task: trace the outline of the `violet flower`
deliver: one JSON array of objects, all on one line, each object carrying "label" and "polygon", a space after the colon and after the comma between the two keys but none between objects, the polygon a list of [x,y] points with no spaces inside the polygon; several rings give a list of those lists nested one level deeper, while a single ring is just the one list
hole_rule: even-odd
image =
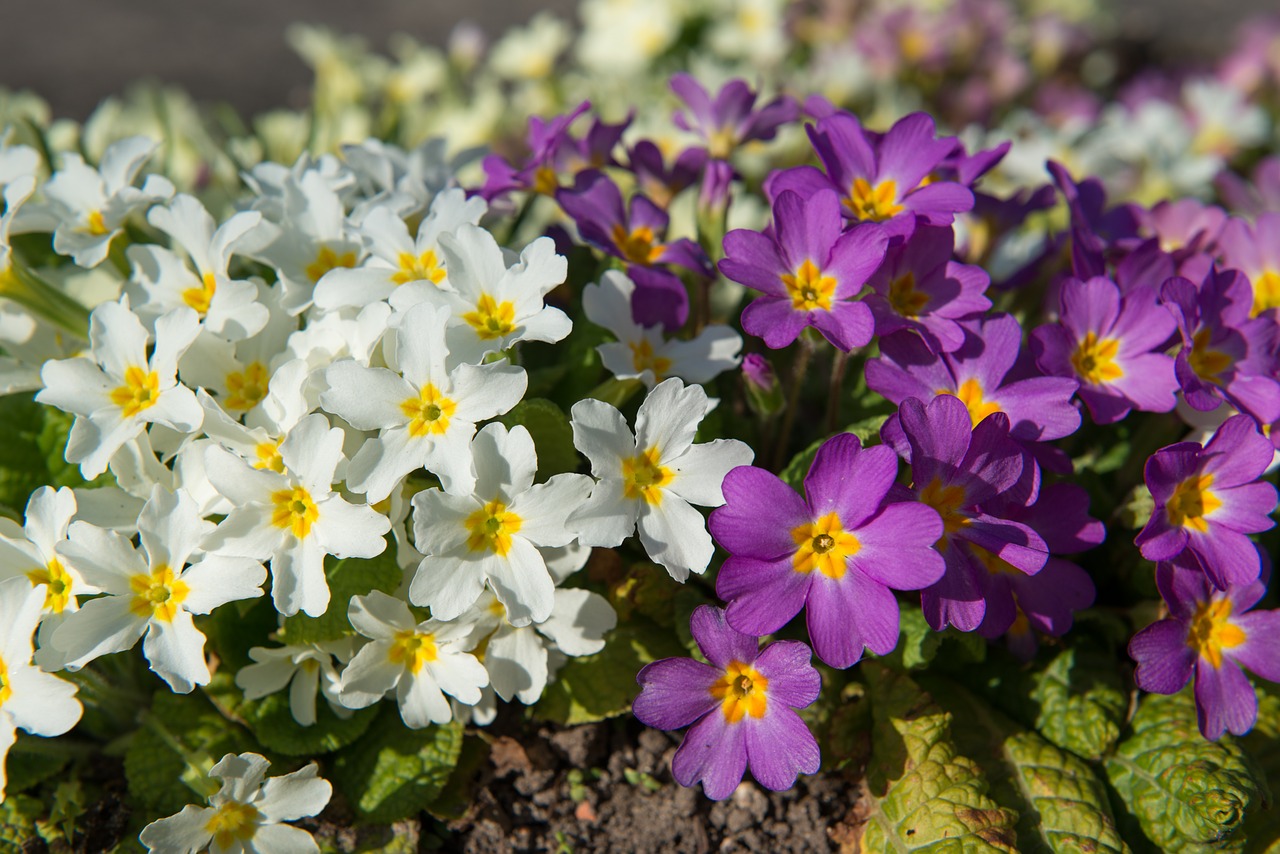
[{"label": "violet flower", "polygon": [[1249,315],[1256,318],[1265,312],[1273,312],[1273,319],[1278,316],[1274,313],[1280,306],[1280,212],[1262,213],[1251,227],[1247,221],[1232,217],[1224,228],[1218,242],[1223,266],[1240,270],[1250,279],[1253,292],[1253,300]]},{"label": "violet flower", "polygon": [[647,139],[641,139],[629,152],[629,170],[635,175],[640,192],[659,206],[665,209],[669,207],[671,200],[682,191],[698,182],[708,159],[708,151],[699,147],[687,148],[678,155],[672,165],[668,167],[661,151],[655,143]]},{"label": "violet flower", "polygon": [[482,163],[487,178],[479,192],[487,202],[516,190],[530,190],[551,196],[559,186],[556,159],[567,137],[570,125],[590,108],[590,101],[584,101],[570,112],[547,119],[531,115],[526,138],[530,151],[522,166],[516,167],[498,155],[488,155]]},{"label": "violet flower", "polygon": [[827,664],[845,669],[860,659],[865,647],[882,656],[896,647],[899,631],[899,607],[892,591],[924,588],[939,580],[944,570],[943,558],[932,548],[944,531],[936,511],[917,502],[885,502],[899,469],[895,453],[885,446],[861,448],[857,436],[841,433],[822,444],[805,478],[805,497],[800,496],[776,476],[761,468],[745,466],[731,470],[721,484],[727,502],[711,514],[708,527],[717,541],[730,552],[717,577],[717,594],[727,602],[726,617],[735,629],[758,636],[778,631],[803,608],[814,651]]},{"label": "violet flower", "polygon": [[1238,213],[1254,216],[1267,212],[1280,212],[1280,157],[1270,156],[1258,162],[1251,175],[1251,179],[1247,180],[1228,170],[1224,170],[1215,180],[1215,187],[1230,209]]},{"label": "violet flower", "polygon": [[1217,589],[1250,583],[1260,576],[1259,554],[1247,535],[1270,529],[1275,525],[1269,514],[1276,509],[1276,487],[1259,479],[1272,461],[1274,448],[1247,415],[1236,415],[1224,422],[1206,446],[1187,441],[1162,448],[1146,460],[1144,478],[1155,502],[1155,510],[1135,541],[1145,558],[1154,561],[1171,561],[1188,551]]},{"label": "violet flower", "polygon": [[780,126],[797,120],[800,107],[790,95],[780,95],[757,109],[755,105],[757,94],[740,78],[725,83],[713,100],[705,88],[689,74],[677,73],[670,79],[670,88],[688,106],[688,114],[678,110],[674,115],[674,122],[678,127],[696,134],[704,140],[710,157],[717,160],[725,160],[738,147],[749,140],[773,140]]},{"label": "violet flower", "polygon": [[1247,612],[1266,594],[1265,578],[1228,586],[1226,590],[1217,590],[1193,564],[1183,559],[1158,564],[1155,579],[1171,615],[1146,627],[1132,638],[1127,651],[1137,663],[1135,678],[1140,689],[1168,695],[1182,690],[1193,677],[1200,731],[1207,739],[1216,740],[1226,732],[1241,736],[1252,728],[1257,718],[1257,698],[1242,667],[1271,682],[1280,681],[1280,610]]},{"label": "violet flower", "polygon": [[875,325],[871,310],[856,297],[883,259],[888,237],[881,227],[870,222],[841,233],[840,201],[834,192],[823,188],[807,198],[793,192],[783,192],[774,200],[772,234],[737,228],[727,234],[723,242],[726,257],[719,262],[719,270],[727,277],[763,293],[745,308],[741,317],[744,331],[763,338],[767,346],[776,349],[790,345],[807,325],[815,327],[835,346],[845,352],[870,343]]},{"label": "violet flower", "polygon": [[733,793],[748,767],[759,784],[775,792],[791,788],[799,773],[815,774],[821,764],[818,743],[794,709],[807,707],[817,698],[821,687],[821,676],[811,664],[809,647],[798,641],[778,641],[759,650],[757,638],[734,630],[725,620],[723,611],[708,604],[696,608],[690,620],[691,633],[709,664],[688,658],[668,658],[646,665],[636,677],[643,689],[632,705],[635,717],[647,726],[667,730],[693,725],[672,760],[672,777],[688,788],[701,781],[706,796],[719,801]]}]

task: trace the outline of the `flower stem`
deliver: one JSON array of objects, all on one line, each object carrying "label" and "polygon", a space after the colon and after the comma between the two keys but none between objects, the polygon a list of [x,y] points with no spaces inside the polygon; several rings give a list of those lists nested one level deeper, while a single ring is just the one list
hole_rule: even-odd
[{"label": "flower stem", "polygon": [[0,270],[0,297],[8,298],[50,323],[84,340],[88,340],[89,312],[83,305],[54,287],[32,272],[14,263],[6,270]]},{"label": "flower stem", "polygon": [[838,428],[840,416],[840,404],[842,396],[844,378],[850,357],[850,353],[833,347],[833,356],[827,404],[826,433],[834,433]]},{"label": "flower stem", "polygon": [[798,338],[799,347],[793,359],[790,385],[787,391],[787,401],[781,427],[778,434],[772,470],[777,473],[786,465],[789,442],[798,410],[801,389],[814,349],[813,339],[808,335],[807,331]]}]

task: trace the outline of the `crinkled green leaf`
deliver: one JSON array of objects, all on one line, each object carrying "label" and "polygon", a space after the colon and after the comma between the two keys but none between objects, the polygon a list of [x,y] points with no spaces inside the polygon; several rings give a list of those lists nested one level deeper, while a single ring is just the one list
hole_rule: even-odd
[{"label": "crinkled green leaf", "polygon": [[535,707],[535,713],[542,718],[564,724],[588,723],[626,713],[639,690],[636,675],[641,667],[653,660],[687,654],[670,630],[665,630],[640,616],[633,616],[608,635],[604,649],[593,655],[570,659],[558,672]]},{"label": "crinkled green leaf", "polygon": [[536,480],[541,482],[556,474],[574,471],[579,467],[579,457],[573,442],[572,428],[569,419],[560,407],[550,400],[542,398],[524,399],[499,420],[509,428],[520,424],[528,430],[534,442],[538,465]]},{"label": "crinkled green leaf", "polygon": [[352,595],[366,595],[374,588],[391,594],[400,586],[402,573],[395,560],[393,547],[389,547],[381,555],[370,559],[350,558],[342,560],[326,559],[326,571],[331,596],[329,607],[323,615],[313,618],[301,613],[286,618],[281,633],[281,641],[286,644],[312,643],[334,640],[355,633],[346,614]]},{"label": "crinkled green leaf", "polygon": [[1052,743],[1088,759],[1099,759],[1110,750],[1118,738],[1128,707],[1127,691],[1114,657],[1088,645],[1065,649],[1034,677],[1035,685],[1030,695],[1039,707],[1035,728]]},{"label": "crinkled green leaf", "polygon": [[923,681],[936,701],[965,724],[952,729],[959,748],[979,762],[991,783],[991,794],[1000,802],[1017,808],[1019,816],[1017,827],[1019,849],[1030,854],[1041,852],[1129,852],[1112,815],[1105,786],[1085,761],[1017,724],[953,680],[937,677]]},{"label": "crinkled green leaf", "polygon": [[375,723],[367,734],[335,755],[330,780],[345,794],[361,821],[386,824],[411,816],[430,805],[441,792],[459,758],[463,740],[463,725],[457,721],[444,725],[433,725],[415,731],[404,726],[395,707],[390,704],[382,704],[381,711]]},{"label": "crinkled green leaf", "polygon": [[38,799],[24,795],[8,795],[0,805],[0,851],[4,854],[16,854],[28,851],[26,844],[38,837],[36,822],[44,812],[44,805]]},{"label": "crinkled green leaf", "polygon": [[305,727],[297,723],[291,712],[288,691],[280,691],[257,700],[245,702],[236,709],[249,726],[257,739],[264,747],[284,755],[309,755],[333,752],[357,740],[367,731],[377,714],[376,707],[356,711],[347,718],[338,717],[322,698],[318,699],[315,723]]},{"label": "crinkled green leaf", "polygon": [[940,632],[933,630],[928,624],[920,608],[908,605],[901,608],[900,619],[901,634],[898,645],[888,658],[908,670],[917,670],[926,667],[937,657],[945,642],[954,649],[957,658],[963,661],[982,661],[985,657],[988,643],[973,633],[962,633],[950,628]]},{"label": "crinkled green leaf", "polygon": [[480,771],[488,760],[490,753],[489,744],[480,736],[466,736],[463,740],[458,759],[441,794],[426,809],[434,817],[442,821],[454,820],[463,817],[471,805],[475,787]]},{"label": "crinkled green leaf", "polygon": [[1280,686],[1258,679],[1254,683],[1259,705],[1257,721],[1253,729],[1239,740],[1245,755],[1264,779],[1270,795],[1267,806],[1250,814],[1239,834],[1248,841],[1246,850],[1253,852],[1280,852]]},{"label": "crinkled green leaf", "polygon": [[49,752],[42,748],[49,743],[47,739],[23,733],[18,733],[16,742],[10,749],[5,763],[6,779],[5,789],[6,795],[18,794],[58,774],[69,762],[68,756]]},{"label": "crinkled green leaf", "polygon": [[872,802],[861,840],[861,849],[868,852],[913,851],[948,852],[1017,851],[1016,814],[988,797],[988,783],[977,763],[959,753],[951,737],[952,718],[909,678],[871,660],[862,666],[871,697],[873,724],[872,753],[866,777],[868,796]]},{"label": "crinkled green leaf", "polygon": [[1244,842],[1236,833],[1248,814],[1262,806],[1263,792],[1251,773],[1238,743],[1228,735],[1214,743],[1203,738],[1199,732],[1193,696],[1190,687],[1175,695],[1145,695],[1131,724],[1130,732],[1106,763],[1107,774],[1123,802],[1150,841],[1161,851],[1195,851],[1210,846],[1235,850]]}]

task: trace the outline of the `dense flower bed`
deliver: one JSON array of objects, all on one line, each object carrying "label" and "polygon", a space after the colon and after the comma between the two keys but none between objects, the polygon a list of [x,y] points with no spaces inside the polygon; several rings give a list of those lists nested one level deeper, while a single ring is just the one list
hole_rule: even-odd
[{"label": "dense flower bed", "polygon": [[317,850],[298,822],[336,799],[361,823],[460,815],[489,725],[501,714],[571,725],[632,713],[648,727],[686,731],[670,776],[723,800],[749,775],[767,789],[788,789],[801,774],[846,774],[863,850],[1181,850],[1207,845],[1263,850],[1280,836],[1268,789],[1280,780],[1280,613],[1270,592],[1280,414],[1280,170],[1274,123],[1280,100],[1280,24],[1256,25],[1217,68],[1122,75],[1103,9],[1054,3],[815,4],[585,0],[581,34],[545,15],[493,44],[460,30],[445,52],[402,41],[390,60],[312,28],[292,33],[317,75],[310,109],[257,116],[251,129],[164,89],[106,102],[83,126],[52,120],[34,95],[0,97],[0,760],[0,813],[8,840],[82,848],[95,756],[123,756],[129,831],[111,843],[160,851]]}]

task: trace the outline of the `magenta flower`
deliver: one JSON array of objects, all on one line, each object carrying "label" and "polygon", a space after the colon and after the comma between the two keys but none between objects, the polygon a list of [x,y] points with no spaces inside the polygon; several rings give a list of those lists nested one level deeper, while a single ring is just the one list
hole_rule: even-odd
[{"label": "magenta flower", "polygon": [[741,320],[746,332],[763,338],[768,347],[777,349],[791,344],[806,326],[814,326],[836,347],[844,351],[869,344],[874,330],[872,311],[856,297],[884,258],[888,236],[880,226],[868,222],[841,234],[840,203],[834,191],[822,190],[807,198],[792,192],[782,192],[773,204],[774,221],[772,234],[743,229],[731,230],[723,240],[726,257],[718,264],[723,275],[763,293],[744,309]]},{"label": "magenta flower", "polygon": [[967,188],[952,181],[929,181],[930,173],[955,151],[955,138],[936,138],[934,120],[926,113],[915,113],[902,118],[884,135],[867,133],[856,117],[843,111],[821,117],[816,126],[809,126],[810,139],[827,172],[808,165],[773,173],[764,186],[769,197],[775,199],[787,189],[808,197],[822,189],[834,190],[842,201],[842,214],[853,222],[882,222],[893,235],[907,235],[915,226],[917,217],[930,225],[951,225],[955,214],[973,208],[973,193]]},{"label": "magenta flower", "polygon": [[1274,313],[1280,306],[1280,211],[1261,214],[1252,226],[1245,220],[1233,217],[1227,223],[1218,242],[1224,267],[1241,270],[1252,283],[1253,301],[1249,316],[1257,317],[1265,312],[1273,312],[1273,318],[1279,316]]},{"label": "magenta flower", "polygon": [[915,502],[885,503],[899,468],[894,451],[882,445],[863,449],[856,435],[840,434],[823,443],[806,476],[804,499],[769,471],[747,465],[731,470],[722,483],[726,504],[712,512],[708,529],[729,554],[717,578],[717,594],[728,603],[726,615],[733,628],[756,636],[776,632],[804,608],[809,634],[818,657],[831,666],[845,668],[859,660],[865,647],[884,655],[895,647],[899,632],[899,609],[892,590],[920,589],[936,582],[944,572],[943,558],[932,548],[944,529],[935,510]]},{"label": "magenta flower", "polygon": [[1229,170],[1224,170],[1215,180],[1215,187],[1230,209],[1238,213],[1255,216],[1268,212],[1280,212],[1280,157],[1270,156],[1258,162],[1249,181]]},{"label": "magenta flower", "polygon": [[705,88],[687,73],[677,73],[670,79],[670,88],[689,108],[688,114],[678,110],[673,117],[676,126],[701,136],[712,159],[725,160],[739,146],[748,141],[773,139],[779,127],[797,120],[800,107],[791,96],[780,95],[757,109],[755,105],[757,94],[741,79],[732,80],[724,85],[713,99]]},{"label": "magenta flower", "polygon": [[1259,432],[1254,421],[1246,415],[1236,415],[1224,422],[1206,446],[1187,441],[1162,448],[1147,460],[1144,470],[1145,482],[1155,502],[1155,510],[1135,541],[1145,558],[1154,561],[1171,561],[1188,551],[1217,589],[1251,583],[1260,576],[1259,554],[1247,535],[1270,529],[1275,525],[1269,514],[1276,509],[1276,487],[1259,479],[1273,460],[1273,444]]},{"label": "magenta flower", "polygon": [[821,677],[811,664],[809,647],[799,641],[779,641],[758,650],[758,638],[735,631],[725,620],[723,611],[708,604],[695,609],[690,622],[692,635],[709,664],[688,658],[668,658],[646,665],[636,677],[643,689],[632,705],[636,718],[648,726],[669,731],[693,724],[672,760],[672,773],[677,782],[689,788],[701,780],[706,796],[722,801],[734,791],[748,768],[763,787],[777,791],[792,787],[799,773],[815,774],[821,762],[818,744],[795,710],[810,705],[820,693]]},{"label": "magenta flower", "polygon": [[1079,382],[1079,394],[1096,423],[1107,424],[1120,420],[1132,409],[1155,412],[1171,412],[1176,402],[1173,358],[1160,351],[1177,329],[1174,317],[1158,303],[1155,291],[1147,286],[1134,288],[1122,297],[1118,285],[1100,275],[1084,281],[1069,277],[1062,285],[1059,323],[1038,327],[1031,336],[1031,349],[1041,370],[1050,375],[1074,378]]},{"label": "magenta flower", "polygon": [[527,138],[530,153],[519,166],[511,164],[499,155],[489,155],[482,163],[487,178],[479,193],[488,202],[514,191],[529,191],[552,196],[561,185],[561,175],[566,174],[571,178],[587,168],[597,170],[616,164],[612,152],[630,123],[630,117],[620,123],[609,124],[595,118],[585,135],[580,139],[571,135],[568,128],[589,109],[590,103],[584,101],[571,112],[545,120],[536,116],[529,119]]},{"label": "magenta flower", "polygon": [[1193,564],[1181,561],[1159,563],[1156,574],[1157,583],[1171,616],[1146,627],[1132,638],[1127,651],[1137,663],[1136,682],[1143,690],[1164,694],[1178,693],[1195,675],[1194,689],[1200,729],[1205,738],[1217,741],[1226,731],[1239,736],[1251,730],[1257,718],[1257,698],[1242,666],[1267,681],[1280,681],[1280,611],[1248,612],[1267,592],[1264,578],[1216,590]]},{"label": "magenta flower", "polygon": [[951,260],[954,252],[954,232],[952,228],[920,225],[907,240],[895,240],[890,245],[884,261],[868,282],[874,292],[865,299],[875,319],[875,335],[883,337],[903,329],[914,330],[929,343],[931,350],[952,352],[961,347],[965,339],[964,329],[955,321],[968,316],[983,313],[992,306],[983,293],[990,281],[986,272],[979,267],[957,263]]},{"label": "magenta flower", "polygon": [[640,192],[664,209],[668,207],[675,196],[698,181],[708,160],[708,155],[705,149],[698,147],[690,147],[681,152],[668,168],[662,152],[655,143],[647,139],[641,139],[629,152],[629,169],[635,175]]}]

